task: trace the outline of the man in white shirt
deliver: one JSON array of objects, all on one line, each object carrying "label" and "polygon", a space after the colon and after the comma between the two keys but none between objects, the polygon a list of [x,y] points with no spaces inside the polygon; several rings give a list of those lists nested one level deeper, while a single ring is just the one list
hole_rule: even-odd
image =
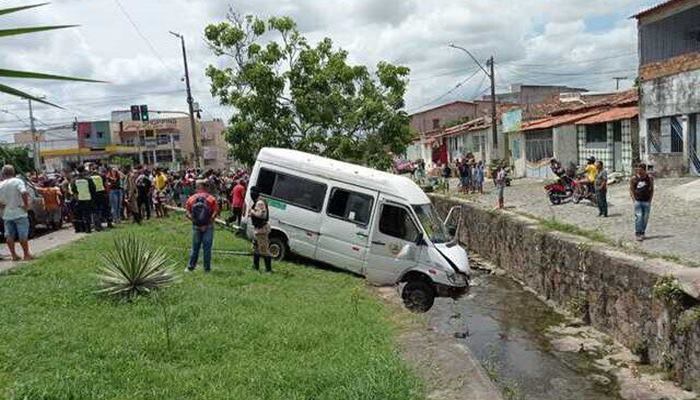
[{"label": "man in white shirt", "polygon": [[5,239],[13,261],[21,260],[15,250],[15,243],[18,239],[22,247],[25,261],[30,260],[33,258],[29,250],[28,238],[29,230],[29,221],[27,211],[29,207],[29,194],[23,181],[15,176],[15,168],[11,165],[5,165],[0,172],[0,176],[3,180],[0,183],[0,205],[4,207],[2,216],[4,224]]}]

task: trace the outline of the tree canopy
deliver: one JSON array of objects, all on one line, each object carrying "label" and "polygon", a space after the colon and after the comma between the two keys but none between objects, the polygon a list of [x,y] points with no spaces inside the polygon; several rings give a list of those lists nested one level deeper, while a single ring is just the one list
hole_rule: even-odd
[{"label": "tree canopy", "polygon": [[334,48],[331,39],[325,38],[313,46],[299,32],[294,21],[288,17],[273,17],[265,21],[252,15],[244,16],[230,11],[225,22],[208,25],[204,34],[215,55],[228,59],[221,67],[209,66],[206,72],[211,81],[211,92],[224,105],[232,106],[234,110],[226,135],[235,158],[244,163],[251,164],[260,148],[268,146],[291,148],[379,168],[389,168],[393,154],[402,154],[411,138],[408,126],[408,116],[403,109],[409,71],[407,67],[393,65],[387,62],[379,62],[373,72],[363,65],[350,65],[347,51]]}]

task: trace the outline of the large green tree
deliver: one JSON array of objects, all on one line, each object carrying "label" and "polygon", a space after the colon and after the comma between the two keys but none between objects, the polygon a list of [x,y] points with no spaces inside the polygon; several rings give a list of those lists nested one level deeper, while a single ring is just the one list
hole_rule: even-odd
[{"label": "large green tree", "polygon": [[406,67],[380,62],[372,73],[366,66],[349,64],[347,51],[334,48],[331,39],[325,38],[313,46],[299,33],[294,21],[289,17],[271,18],[266,21],[253,16],[244,16],[230,11],[225,22],[209,25],[205,30],[206,39],[216,55],[228,59],[223,67],[209,66],[206,72],[211,81],[211,92],[224,105],[231,105],[235,110],[227,131],[227,140],[231,144],[234,158],[251,165],[260,147],[269,146],[291,148],[380,168],[389,168],[393,154],[403,153],[411,138],[408,126],[408,117],[403,109],[409,71]]}]

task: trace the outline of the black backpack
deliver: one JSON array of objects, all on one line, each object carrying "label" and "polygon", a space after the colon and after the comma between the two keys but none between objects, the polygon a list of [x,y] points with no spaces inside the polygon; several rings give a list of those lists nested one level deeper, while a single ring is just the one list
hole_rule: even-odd
[{"label": "black backpack", "polygon": [[212,211],[209,205],[205,196],[198,196],[195,201],[191,209],[191,213],[193,224],[199,227],[207,226],[211,223]]}]

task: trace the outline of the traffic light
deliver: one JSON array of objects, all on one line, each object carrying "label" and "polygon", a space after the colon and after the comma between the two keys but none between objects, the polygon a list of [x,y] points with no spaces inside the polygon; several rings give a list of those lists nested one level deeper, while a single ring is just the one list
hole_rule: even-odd
[{"label": "traffic light", "polygon": [[140,108],[138,105],[133,105],[130,107],[131,113],[131,117],[132,121],[141,121],[141,117]]},{"label": "traffic light", "polygon": [[148,120],[149,122],[149,117],[148,106],[146,105],[141,105],[140,108],[141,121],[147,122]]}]

